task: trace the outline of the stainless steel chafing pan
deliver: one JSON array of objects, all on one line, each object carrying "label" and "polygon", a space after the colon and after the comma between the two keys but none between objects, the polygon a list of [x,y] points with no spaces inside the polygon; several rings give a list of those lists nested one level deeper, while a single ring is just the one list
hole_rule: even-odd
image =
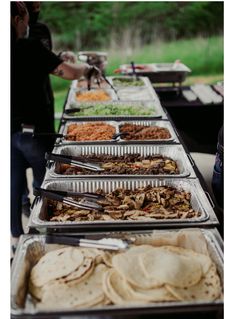
[{"label": "stainless steel chafing pan", "polygon": [[[83,315],[87,315],[99,317],[120,315],[120,318],[126,314],[130,318],[137,318],[138,315],[145,314],[153,314],[157,315],[166,314],[185,314],[189,313],[189,316],[201,312],[210,312],[214,311],[219,312],[223,312],[223,300],[221,299],[211,302],[166,302],[152,303],[143,305],[141,304],[122,306],[116,306],[112,305],[92,308],[82,308],[78,310],[72,310],[58,311],[56,306],[50,311],[39,311],[35,305],[34,301],[28,292],[28,281],[31,269],[42,256],[49,250],[53,249],[52,245],[46,244],[46,235],[25,235],[21,236],[12,267],[11,302],[11,314],[12,318],[45,318],[49,319],[56,318],[77,318]],[[223,242],[217,230],[214,228],[212,229],[202,229],[200,230],[206,240],[208,253],[215,264],[223,286]],[[139,243],[145,243],[154,233],[159,235],[169,232],[171,235],[181,229],[170,229],[168,230],[142,231],[136,232],[108,232],[104,233],[100,232],[92,235],[87,233],[81,233],[79,237],[87,239],[98,240],[102,238],[109,237],[119,238],[123,239],[136,238]],[[191,233],[194,230],[188,229]]]},{"label": "stainless steel chafing pan", "polygon": [[[103,143],[109,144],[113,143],[134,144],[152,144],[175,143],[179,143],[179,140],[177,136],[177,133],[172,125],[169,121],[163,120],[140,120],[136,121],[132,120],[126,120],[121,122],[111,121],[103,121],[104,123],[112,125],[116,128],[116,133],[119,134],[120,132],[120,126],[125,123],[137,125],[152,126],[157,126],[168,129],[170,133],[170,138],[164,139],[141,140],[125,140],[124,138],[120,137],[114,140],[105,140],[101,141],[97,140],[91,141],[73,141],[67,140],[63,138],[57,139],[57,145],[72,144],[105,144]],[[72,124],[82,124],[88,122],[72,121],[67,121],[61,125],[59,133],[65,135],[66,135],[68,130],[68,126]]]},{"label": "stainless steel chafing pan", "polygon": [[[105,154],[107,155],[122,156],[126,154],[139,154],[144,157],[149,156],[161,154],[160,155],[169,157],[177,162],[179,170],[179,174],[174,175],[166,173],[167,174],[149,175],[141,175],[136,173],[127,175],[122,174],[123,177],[127,178],[134,177],[149,177],[158,178],[165,177],[163,178],[169,177],[173,178],[178,177],[196,177],[192,166],[192,162],[191,158],[189,159],[184,149],[181,145],[137,145],[133,144],[131,145],[82,145],[79,147],[75,145],[65,145],[57,147],[54,149],[57,154],[65,156],[84,156],[92,154],[99,155]],[[53,163],[49,168],[46,175],[46,179],[57,178],[85,178],[86,176],[90,178],[96,177],[100,178],[101,176],[112,177],[120,177],[121,175],[117,174],[116,175],[110,174],[108,175],[104,174],[104,171],[98,175],[97,173],[90,174],[72,175],[63,175],[61,172],[61,163]]]},{"label": "stainless steel chafing pan", "polygon": [[72,221],[61,222],[49,221],[49,214],[48,205],[46,200],[42,200],[40,197],[36,198],[29,222],[30,229],[36,229],[42,232],[47,230],[54,231],[80,231],[84,229],[95,231],[98,229],[133,229],[156,228],[178,226],[182,226],[186,227],[217,225],[218,221],[213,209],[197,179],[146,179],[87,179],[76,180],[45,181],[43,187],[46,189],[50,189],[71,191],[84,192],[93,192],[99,189],[103,189],[105,193],[111,192],[117,188],[132,189],[149,185],[153,186],[159,186],[168,185],[191,193],[191,204],[194,210],[198,211],[202,214],[199,217],[178,219],[137,220],[133,221],[134,220],[86,221],[82,221],[78,222]]},{"label": "stainless steel chafing pan", "polygon": [[[68,101],[66,104],[65,110],[63,114],[63,119],[70,119],[87,120],[91,119],[108,120],[136,119],[147,119],[158,118],[167,119],[166,113],[163,108],[158,98],[154,100],[147,100],[143,101],[139,100],[135,101],[129,100],[128,101],[124,100],[123,101],[119,100],[110,102],[85,102],[78,104],[70,104],[69,103],[70,107],[68,107]],[[89,109],[89,113],[84,113],[83,109]],[[138,114],[135,114],[136,110],[139,110]]]}]

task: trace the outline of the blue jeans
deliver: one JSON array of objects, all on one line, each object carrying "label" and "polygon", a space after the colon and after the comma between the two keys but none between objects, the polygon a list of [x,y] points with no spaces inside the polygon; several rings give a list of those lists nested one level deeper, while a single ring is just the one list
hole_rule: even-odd
[{"label": "blue jeans", "polygon": [[21,218],[22,202],[22,196],[25,190],[25,173],[26,167],[31,167],[33,171],[34,186],[39,188],[44,178],[46,161],[44,157],[47,150],[45,143],[38,139],[33,139],[30,135],[24,134],[20,132],[17,132],[11,135],[11,232],[13,237],[18,237],[24,233],[23,230]]},{"label": "blue jeans", "polygon": [[215,196],[215,198],[218,204],[222,209],[224,200],[223,199],[224,185],[223,168],[223,164],[218,153],[216,153],[216,158],[213,172],[212,185],[213,192]]},{"label": "blue jeans", "polygon": [[29,163],[25,169],[25,175],[24,186],[25,184],[24,189],[25,187],[22,197],[22,205],[28,205],[30,204],[29,191],[27,183],[27,178],[26,171],[29,166]]},{"label": "blue jeans", "polygon": [[25,189],[24,192],[22,196],[22,205],[29,205],[30,203],[29,194],[29,190],[27,185],[27,181],[26,174],[25,175],[25,183],[24,181],[25,185]]}]

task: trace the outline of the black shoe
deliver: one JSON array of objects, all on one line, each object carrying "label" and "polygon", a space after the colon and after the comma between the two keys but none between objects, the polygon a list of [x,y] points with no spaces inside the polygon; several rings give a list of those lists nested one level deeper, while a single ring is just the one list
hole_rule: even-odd
[{"label": "black shoe", "polygon": [[22,207],[22,212],[25,216],[29,218],[31,210],[30,212],[30,203],[25,203],[27,204],[23,204]]}]

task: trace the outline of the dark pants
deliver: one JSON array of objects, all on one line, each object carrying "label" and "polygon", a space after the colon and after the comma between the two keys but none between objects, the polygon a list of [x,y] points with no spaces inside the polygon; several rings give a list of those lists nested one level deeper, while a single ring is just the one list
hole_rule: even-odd
[{"label": "dark pants", "polygon": [[24,134],[20,132],[16,132],[11,137],[11,232],[13,237],[18,237],[25,232],[23,230],[21,218],[22,202],[22,196],[25,190],[25,171],[26,167],[30,166],[33,171],[34,185],[39,188],[44,178],[45,172],[45,167],[46,161],[44,158],[47,148],[43,142],[37,139],[33,139],[30,135]]},{"label": "dark pants", "polygon": [[213,172],[212,185],[213,192],[218,205],[223,209],[223,204],[224,200],[223,199],[224,185],[223,178],[224,180],[223,173],[223,164],[218,153],[217,153]]},{"label": "dark pants", "polygon": [[27,183],[27,179],[26,170],[29,166],[29,164],[25,169],[25,178],[24,185],[25,183],[24,189],[25,187],[24,192],[22,196],[22,205],[30,205],[29,191]]}]

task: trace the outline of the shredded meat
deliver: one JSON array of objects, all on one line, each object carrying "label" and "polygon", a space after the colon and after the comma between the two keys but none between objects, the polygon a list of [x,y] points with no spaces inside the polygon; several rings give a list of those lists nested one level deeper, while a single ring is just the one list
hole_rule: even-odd
[{"label": "shredded meat", "polygon": [[117,174],[122,175],[161,175],[159,174],[168,175],[174,175],[179,174],[179,170],[176,161],[168,157],[159,154],[155,155],[142,156],[139,154],[126,154],[122,156],[118,156],[106,154],[97,155],[95,154],[91,154],[82,156],[74,157],[75,160],[92,162],[98,162],[105,171],[97,171],[97,172],[82,168],[75,167],[67,164],[58,164],[56,168],[56,173],[66,175],[91,175],[98,174],[113,175]]},{"label": "shredded meat", "polygon": [[125,132],[130,133],[122,138],[126,140],[137,140],[158,139],[167,139],[171,138],[171,135],[168,129],[163,127],[155,126],[135,125],[137,124],[124,123],[126,124],[121,125],[120,128],[120,132]]},{"label": "shredded meat", "polygon": [[[48,219],[51,221],[72,221],[123,220],[145,220],[168,219],[189,219],[199,217],[202,213],[194,210],[191,205],[191,194],[182,190],[177,189],[171,186],[166,186],[152,187],[149,185],[145,187],[133,190],[118,188],[111,192],[105,195],[105,200],[98,200],[97,203],[103,206],[103,212],[100,212],[92,210],[80,210],[65,204],[58,205],[58,203],[54,201],[50,201],[49,204],[53,215]],[[95,192],[102,194],[102,190],[98,190]]]}]

